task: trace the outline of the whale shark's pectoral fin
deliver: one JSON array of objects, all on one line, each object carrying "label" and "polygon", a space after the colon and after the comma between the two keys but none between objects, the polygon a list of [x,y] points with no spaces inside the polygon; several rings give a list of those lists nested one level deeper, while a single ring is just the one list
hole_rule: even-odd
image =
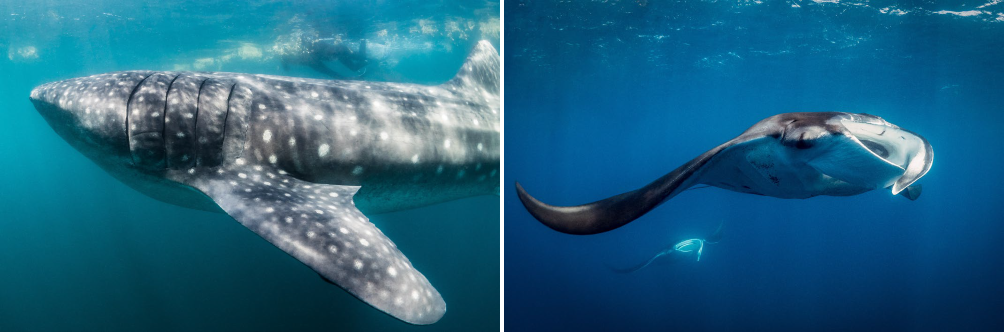
[{"label": "whale shark's pectoral fin", "polygon": [[353,198],[359,187],[317,184],[299,180],[283,173],[258,166],[244,166],[213,171],[208,174],[192,173],[186,183],[206,194],[233,218],[252,231],[316,271],[323,279],[337,285],[363,301],[394,317],[413,324],[434,324],[445,314],[446,304],[440,294],[381,231],[374,226],[354,205]]}]

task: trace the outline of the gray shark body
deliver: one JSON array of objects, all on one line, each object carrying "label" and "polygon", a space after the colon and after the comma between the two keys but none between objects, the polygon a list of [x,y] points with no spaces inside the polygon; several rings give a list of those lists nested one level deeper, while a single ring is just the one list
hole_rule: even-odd
[{"label": "gray shark body", "polygon": [[440,320],[446,309],[443,298],[385,235],[366,219],[366,215],[418,207],[465,197],[497,193],[500,173],[499,56],[491,44],[481,41],[453,80],[438,86],[374,82],[317,80],[249,74],[135,71],[104,74],[45,84],[31,91],[31,101],[56,132],[77,149],[122,182],[158,200],[186,207],[225,213],[363,301],[399,319],[414,324],[430,324]]}]

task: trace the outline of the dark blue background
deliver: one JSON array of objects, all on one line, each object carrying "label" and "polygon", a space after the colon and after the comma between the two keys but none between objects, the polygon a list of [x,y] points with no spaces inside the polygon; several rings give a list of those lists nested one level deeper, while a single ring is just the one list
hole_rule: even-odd
[{"label": "dark blue background", "polygon": [[[521,330],[991,330],[1004,328],[1004,206],[1001,202],[1004,101],[1004,4],[919,3],[867,2],[816,3],[809,1],[748,2],[646,1],[600,2],[506,1],[506,83],[505,320],[508,329]],[[686,192],[619,230],[591,236],[566,235],[546,228],[528,214],[514,194],[514,179],[544,202],[561,205],[583,204],[640,187],[771,115],[799,111],[869,112],[926,137],[935,149],[934,167],[921,181],[925,193],[913,203],[882,190],[855,196],[789,200],[741,194],[714,188]],[[628,267],[682,238],[706,236],[723,220],[726,225],[723,243],[707,245],[700,262],[653,266],[629,275],[613,274],[606,266]],[[974,17],[937,12],[980,10]]]}]

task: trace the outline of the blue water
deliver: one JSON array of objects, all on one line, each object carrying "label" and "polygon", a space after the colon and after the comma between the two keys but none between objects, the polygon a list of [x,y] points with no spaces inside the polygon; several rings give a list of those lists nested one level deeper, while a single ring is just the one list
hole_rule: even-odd
[{"label": "blue water", "polygon": [[[991,1],[933,1],[900,3],[893,1],[514,1],[505,2],[506,129],[505,256],[505,324],[511,330],[618,331],[783,330],[1004,330],[1004,206],[1001,202],[1004,122],[1004,5]],[[513,189],[513,179],[544,202],[562,205],[582,204],[639,188],[769,116],[794,111],[842,111],[871,113],[926,137],[935,149],[934,167],[920,180],[925,192],[914,202],[881,190],[850,197],[822,197],[789,200],[737,193],[715,188],[687,191],[624,227],[600,235],[576,236],[554,232],[533,219],[520,204]],[[655,265],[628,275],[612,273],[606,266],[625,267],[642,261],[674,242],[711,233],[720,222],[726,223],[723,242],[706,246],[700,261]]]},{"label": "blue water", "polygon": [[0,331],[169,331],[410,330],[449,331],[494,330],[499,323],[498,260],[498,197],[477,197],[404,212],[371,216],[371,221],[379,226],[440,291],[450,308],[441,321],[430,327],[413,327],[386,315],[320,279],[316,273],[224,215],[184,209],[153,200],[121,184],[59,138],[33,108],[27,97],[32,87],[46,82],[119,70],[207,70],[327,78],[305,67],[282,68],[276,50],[284,37],[295,33],[354,41],[366,38],[373,58],[365,79],[438,85],[453,76],[477,41],[485,38],[499,48],[500,2],[434,1],[165,1],[24,1],[0,0],[0,265]]}]

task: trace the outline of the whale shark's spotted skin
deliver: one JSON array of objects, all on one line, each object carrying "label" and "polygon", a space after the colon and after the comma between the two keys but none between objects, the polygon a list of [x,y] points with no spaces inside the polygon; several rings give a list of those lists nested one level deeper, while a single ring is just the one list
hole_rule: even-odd
[{"label": "whale shark's spotted skin", "polygon": [[384,234],[368,221],[364,213],[378,213],[422,206],[468,196],[497,193],[500,173],[499,57],[488,42],[481,42],[453,80],[438,86],[390,83],[316,80],[249,74],[135,71],[104,74],[45,84],[32,91],[30,100],[58,134],[121,181],[150,196],[169,203],[199,209],[224,212],[358,298],[395,317],[417,325],[437,322],[446,310],[443,298]]}]

